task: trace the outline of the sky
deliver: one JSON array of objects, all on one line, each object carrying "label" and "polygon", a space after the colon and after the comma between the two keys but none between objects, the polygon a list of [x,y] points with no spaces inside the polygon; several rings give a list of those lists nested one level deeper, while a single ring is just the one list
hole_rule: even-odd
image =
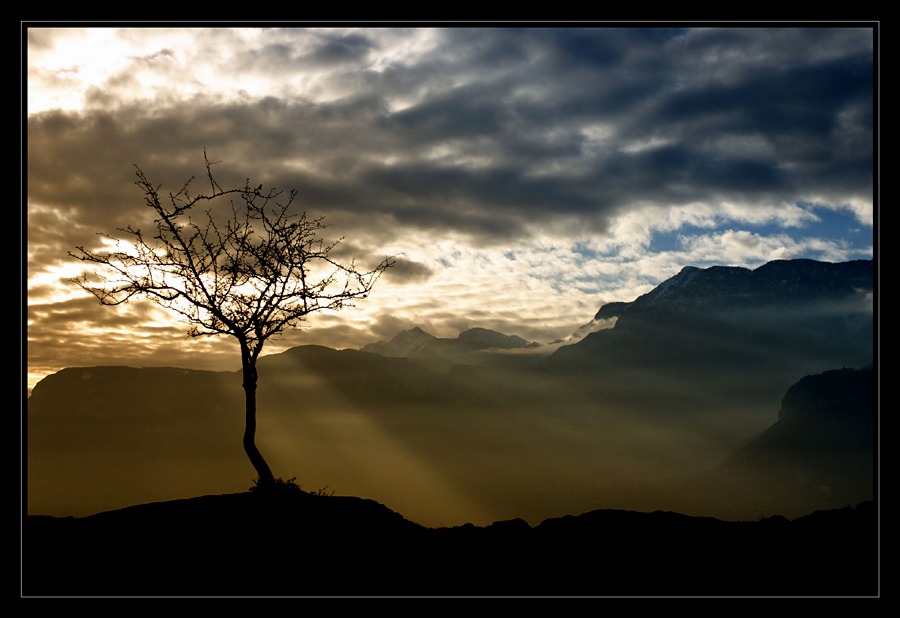
[{"label": "sky", "polygon": [[97,247],[98,234],[147,221],[147,210],[135,180],[135,165],[165,190],[177,191],[191,176],[203,176],[205,148],[220,180],[297,191],[297,205],[313,216],[324,216],[332,239],[343,238],[336,256],[371,267],[390,254],[397,259],[367,299],[341,311],[313,314],[303,327],[267,344],[264,355],[307,343],[355,349],[417,326],[438,337],[453,337],[467,328],[482,326],[545,344],[574,334],[607,302],[633,300],[688,266],[732,265],[753,268],[775,259],[809,258],[833,262],[874,258],[877,124],[875,24],[684,27],[587,23],[580,27],[537,26],[533,24],[405,27],[330,24],[326,27],[59,26],[34,22],[23,25],[23,146],[27,388],[61,368],[118,365],[239,370],[240,352],[234,339],[191,339],[177,317],[145,301],[107,308],[71,281],[84,267],[67,254],[77,246]]}]

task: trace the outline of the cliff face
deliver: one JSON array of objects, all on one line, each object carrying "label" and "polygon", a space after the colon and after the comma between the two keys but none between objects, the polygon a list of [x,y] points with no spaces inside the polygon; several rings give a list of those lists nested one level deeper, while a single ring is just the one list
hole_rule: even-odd
[{"label": "cliff face", "polygon": [[874,390],[874,372],[872,364],[860,369],[846,368],[832,370],[819,374],[804,377],[788,390],[783,400],[778,419],[795,425],[829,422],[844,424],[863,422],[867,423],[870,429],[873,418]]},{"label": "cliff face", "polygon": [[876,411],[874,395],[875,381],[872,365],[861,369],[844,368],[804,377],[787,391],[778,414],[778,421],[738,452],[732,460],[733,465],[789,466],[793,469],[806,468],[803,474],[817,476],[816,469],[825,466],[839,470],[851,467],[850,462],[861,457],[869,472],[862,478],[871,478],[874,449]]},{"label": "cliff face", "polygon": [[739,488],[751,494],[754,488],[769,488],[769,500],[776,494],[770,489],[777,486],[782,504],[797,503],[817,497],[837,503],[851,503],[862,498],[875,496],[876,429],[877,411],[874,395],[876,383],[872,365],[860,369],[844,368],[804,377],[789,389],[784,397],[776,422],[733,454],[718,470],[723,483],[733,488],[729,491],[736,496]]}]

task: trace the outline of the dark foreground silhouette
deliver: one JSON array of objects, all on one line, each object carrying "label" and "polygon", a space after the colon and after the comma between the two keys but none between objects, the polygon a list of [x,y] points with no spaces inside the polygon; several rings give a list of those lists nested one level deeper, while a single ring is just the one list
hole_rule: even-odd
[{"label": "dark foreground silhouette", "polygon": [[22,594],[28,596],[877,596],[880,590],[878,511],[871,502],[792,519],[772,517],[752,522],[735,522],[675,513],[604,510],[546,520],[533,527],[523,520],[501,521],[482,528],[471,525],[436,529],[421,527],[373,500],[312,494],[297,490],[272,493],[248,492],[141,505],[80,518],[26,517],[23,530]]}]

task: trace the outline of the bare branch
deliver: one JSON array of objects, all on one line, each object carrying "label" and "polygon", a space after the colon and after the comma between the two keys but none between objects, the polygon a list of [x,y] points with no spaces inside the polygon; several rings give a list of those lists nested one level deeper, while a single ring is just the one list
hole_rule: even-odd
[{"label": "bare branch", "polygon": [[213,176],[213,163],[203,151],[209,193],[191,194],[192,178],[164,200],[159,185],[152,184],[139,166],[135,165],[138,186],[154,216],[155,231],[149,236],[130,226],[118,230],[118,237],[102,236],[114,250],[93,250],[80,246],[70,256],[99,267],[92,278],[85,274],[74,281],[106,305],[122,304],[135,297],[144,297],[181,316],[189,325],[189,334],[195,337],[228,334],[236,337],[257,356],[267,339],[301,323],[310,313],[326,310],[338,310],[367,297],[381,274],[393,263],[387,258],[370,271],[359,271],[353,262],[345,266],[330,256],[342,239],[327,243],[320,234],[326,228],[322,218],[309,218],[306,213],[292,210],[297,193],[253,187],[249,179],[241,187],[223,188]]}]

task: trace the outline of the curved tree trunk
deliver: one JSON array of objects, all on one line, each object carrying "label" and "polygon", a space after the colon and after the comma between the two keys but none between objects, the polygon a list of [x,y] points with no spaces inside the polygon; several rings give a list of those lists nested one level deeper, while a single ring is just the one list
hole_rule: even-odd
[{"label": "curved tree trunk", "polygon": [[254,359],[242,354],[243,382],[242,386],[245,392],[246,409],[245,428],[243,439],[243,447],[259,477],[257,487],[273,486],[275,481],[271,470],[255,444],[256,422],[256,402],[257,374]]}]

